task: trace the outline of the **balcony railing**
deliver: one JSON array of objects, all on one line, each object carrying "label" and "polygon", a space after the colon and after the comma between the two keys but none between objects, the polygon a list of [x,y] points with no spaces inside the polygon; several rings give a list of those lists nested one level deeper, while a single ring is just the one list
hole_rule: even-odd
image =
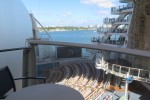
[{"label": "balcony railing", "polygon": [[115,45],[118,46],[116,45],[120,46],[123,46],[124,42],[125,41],[112,40],[103,40],[102,38],[94,37],[90,40],[93,42],[95,42],[101,44],[102,43]]},{"label": "balcony railing", "polygon": [[125,28],[114,29],[112,28],[101,27],[97,29],[97,32],[100,33],[126,33],[127,31],[127,29]]},{"label": "balcony railing", "polygon": [[103,57],[100,59],[99,60],[97,56],[96,61],[96,68],[98,69],[102,69],[109,73],[114,74],[121,77],[126,78],[127,73],[129,73],[129,75],[133,77],[134,80],[146,82],[150,83],[150,71],[148,70],[141,69],[137,68],[128,67],[116,64],[114,64],[107,62],[103,59]]},{"label": "balcony railing", "polygon": [[124,3],[129,3],[130,1],[130,3],[134,1],[132,0],[119,0],[119,2]]},{"label": "balcony railing", "polygon": [[[109,37],[105,39],[102,37],[93,37],[91,40],[91,41],[99,44],[103,43],[107,44],[111,44],[117,46],[118,47],[119,46],[123,46],[125,43],[125,37],[121,37],[118,35],[119,36],[114,36],[114,38],[111,34]],[[113,37],[113,38],[112,39],[112,37]]]},{"label": "balcony railing", "polygon": [[110,31],[113,33],[126,33],[127,31],[128,30],[123,28],[121,29],[116,29]]},{"label": "balcony railing", "polygon": [[120,18],[107,18],[107,17],[103,19],[103,23],[108,24],[108,23],[111,24],[115,22],[128,22],[132,19],[131,18],[129,15],[126,19]]},{"label": "balcony railing", "polygon": [[111,7],[111,13],[118,12],[120,12],[124,10],[132,9],[134,7],[131,3],[131,5],[126,5],[115,7]]},{"label": "balcony railing", "polygon": [[[23,72],[25,76],[23,77],[29,76],[27,75],[32,75],[34,76],[38,74],[38,73],[43,74],[49,69],[54,69],[57,67],[59,67],[59,64],[69,63],[70,61],[70,63],[74,61],[78,62],[81,61],[80,64],[83,60],[84,62],[88,60],[89,60],[93,62],[95,58],[95,54],[98,53],[100,53],[100,51],[119,52],[119,53],[128,54],[132,55],[137,56],[147,57],[148,60],[150,57],[150,53],[149,51],[145,51],[129,49],[117,48],[113,47],[109,47],[101,45],[99,46],[98,44],[97,46],[89,44],[76,43],[60,42],[54,41],[36,40],[32,39],[27,41],[30,45],[30,48],[27,47],[23,48],[16,48],[10,49],[0,50],[2,53],[4,52],[18,50],[24,50],[23,53],[23,58],[18,62],[15,64],[19,63],[23,63]],[[146,74],[147,75],[147,70],[141,69],[137,69],[138,71],[137,77],[143,77]],[[40,65],[41,63],[41,66],[36,66],[36,56],[40,56],[43,57],[46,62],[42,62],[38,63]],[[48,50],[44,48],[43,49],[39,49],[36,47],[40,45],[44,45],[49,46],[49,48]],[[29,85],[34,84],[34,82],[32,83],[31,81],[26,83]],[[120,67],[122,68],[121,72],[124,72],[124,69],[127,67]],[[136,71],[134,72],[134,69],[133,72],[131,67],[130,72],[137,73],[136,72]],[[144,81],[149,82],[143,78],[141,80],[142,81]],[[34,49],[35,50],[37,50],[36,54],[35,52]],[[48,53],[51,56],[47,56]],[[6,60],[6,66],[7,64],[8,60],[7,62]],[[117,71],[118,69],[114,70]],[[41,51],[37,51],[39,50],[41,50]],[[146,73],[144,74],[141,73]],[[18,60],[17,58],[16,60]],[[114,68],[116,68],[115,66]],[[58,62],[60,63],[57,63]],[[38,67],[40,68],[37,68]]]}]

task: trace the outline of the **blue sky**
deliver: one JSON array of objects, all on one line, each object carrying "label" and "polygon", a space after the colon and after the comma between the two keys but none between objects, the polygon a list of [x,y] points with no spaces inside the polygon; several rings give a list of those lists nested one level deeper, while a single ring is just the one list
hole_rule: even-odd
[{"label": "blue sky", "polygon": [[118,5],[119,0],[21,0],[29,11],[30,12],[32,12],[36,18],[40,21],[43,26],[80,26],[97,25],[101,25],[103,20],[103,18],[111,16],[112,18],[112,15],[110,15],[110,7]]}]

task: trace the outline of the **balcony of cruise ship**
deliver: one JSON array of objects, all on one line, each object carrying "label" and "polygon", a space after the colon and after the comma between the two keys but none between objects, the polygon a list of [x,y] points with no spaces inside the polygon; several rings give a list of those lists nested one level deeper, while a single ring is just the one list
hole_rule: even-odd
[{"label": "balcony of cruise ship", "polygon": [[[132,100],[138,100],[140,96],[140,98],[149,98],[144,94],[150,94],[150,92],[146,89],[150,90],[150,86],[146,88],[140,84],[150,83],[150,72],[149,65],[142,66],[142,63],[135,63],[140,59],[145,59],[149,61],[150,57],[150,52],[132,49],[122,48],[118,47],[125,42],[123,37],[107,41],[118,46],[116,47],[79,43],[75,43],[55,41],[45,39],[36,36],[36,26],[31,26],[35,24],[33,18],[32,14],[29,16],[24,9],[22,11],[18,6],[20,5],[19,0],[15,2],[11,0],[7,3],[1,3],[0,5],[3,5],[1,11],[2,15],[7,15],[12,14],[12,16],[8,16],[2,17],[8,21],[1,22],[1,31],[2,35],[1,42],[2,44],[0,50],[0,59],[1,63],[0,70],[0,99],[5,100],[93,100],[106,99],[109,95],[110,99],[118,99],[124,94],[125,88],[125,83],[127,83],[127,75],[133,79],[133,83],[129,84],[130,98]],[[126,29],[118,29],[114,32],[122,32],[126,31]],[[19,11],[21,15],[14,19],[10,19],[17,15]],[[22,17],[22,14],[26,14],[25,19],[17,20]],[[34,80],[37,78],[42,79],[46,79],[45,83],[41,80]],[[109,27],[106,31],[112,30]],[[123,94],[117,93],[119,90]],[[8,10],[3,11],[4,7]],[[1,2],[5,2],[9,0],[4,0]],[[32,79],[26,80],[27,77]],[[13,36],[16,38],[12,38],[12,32]],[[4,70],[6,67],[8,71]],[[8,39],[12,41],[8,42]],[[26,79],[24,80],[18,80],[20,79]],[[11,9],[7,9],[10,7]],[[19,36],[19,38],[16,37]]]},{"label": "balcony of cruise ship", "polygon": [[128,16],[124,18],[107,18],[107,17],[103,19],[103,23],[106,24],[129,24],[131,19],[131,16]]},{"label": "balcony of cruise ship", "polygon": [[[131,56],[136,57],[140,56],[147,57],[150,55],[148,51],[143,51],[126,49],[113,47],[109,47],[101,45],[97,46],[88,44],[74,43],[61,42],[51,41],[47,41],[30,39],[28,42],[30,44],[30,48],[10,49],[0,50],[0,52],[6,52],[10,51],[23,50],[23,63],[21,67],[23,67],[23,75],[24,77],[28,77],[30,75],[38,77],[46,77],[46,82],[47,84],[54,83],[68,86],[75,89],[81,93],[85,99],[86,100],[96,100],[99,98],[106,98],[100,95],[107,94],[108,90],[109,92],[114,91],[124,91],[124,88],[120,87],[124,84],[123,80],[128,72],[130,74],[129,75],[134,77],[135,81],[135,82],[142,81],[146,82],[150,82],[149,78],[150,74],[149,70],[147,69],[136,68],[130,64],[132,62],[127,62],[126,55],[124,54],[128,54]],[[27,81],[23,81],[23,85],[27,86],[37,84],[37,81],[25,80]],[[120,77],[118,82],[118,79],[114,80],[115,74],[118,77]],[[42,50],[41,46],[45,46]],[[97,55],[102,55],[101,54],[106,56],[99,56]],[[119,39],[117,43],[121,42]],[[131,96],[132,99],[136,98]],[[113,98],[119,98],[114,96]],[[40,52],[39,50],[40,47]]]},{"label": "balcony of cruise ship", "polygon": [[117,33],[115,34],[123,33],[127,33],[127,28],[122,28],[124,27],[120,28],[114,28],[116,29],[109,27],[99,27],[97,31],[99,33]]},{"label": "balcony of cruise ship", "polygon": [[116,15],[120,14],[132,12],[133,10],[134,5],[132,4],[127,4],[129,5],[124,5],[116,7],[111,7],[111,14],[118,14]]},{"label": "balcony of cruise ship", "polygon": [[131,3],[135,0],[119,0],[120,3]]}]

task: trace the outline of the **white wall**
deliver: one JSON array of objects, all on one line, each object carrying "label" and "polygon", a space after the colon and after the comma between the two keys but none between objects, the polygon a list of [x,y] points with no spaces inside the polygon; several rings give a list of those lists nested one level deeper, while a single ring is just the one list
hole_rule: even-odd
[{"label": "white wall", "polygon": [[[0,50],[2,49],[13,48],[21,47],[25,47],[25,40],[28,38],[32,37],[32,27],[31,20],[29,14],[27,10],[24,6],[20,0],[0,0]],[[13,74],[14,77],[22,77],[22,64],[23,52],[21,51],[13,51],[9,52],[4,52],[2,53],[0,52],[0,68],[4,66],[8,65],[10,69]],[[18,87],[18,84],[17,85]]]}]

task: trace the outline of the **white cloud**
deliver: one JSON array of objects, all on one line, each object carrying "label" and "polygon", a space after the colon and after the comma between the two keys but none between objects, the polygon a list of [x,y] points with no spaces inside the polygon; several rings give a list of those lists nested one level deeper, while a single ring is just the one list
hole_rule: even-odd
[{"label": "white cloud", "polygon": [[66,21],[58,19],[57,18],[56,22],[62,23]]},{"label": "white cloud", "polygon": [[61,16],[67,17],[72,15],[72,13],[70,12],[67,12]]},{"label": "white cloud", "polygon": [[81,0],[81,3],[92,5],[96,5],[96,6],[105,8],[109,8],[115,5],[114,2],[117,0]]},{"label": "white cloud", "polygon": [[50,21],[46,19],[48,18],[35,18],[41,23],[46,23]]},{"label": "white cloud", "polygon": [[107,11],[101,11],[101,10],[96,13],[98,14],[104,14],[107,15],[105,14],[110,14],[110,11],[105,10]]},{"label": "white cloud", "polygon": [[89,22],[89,20],[81,20],[78,22],[85,23]]}]

